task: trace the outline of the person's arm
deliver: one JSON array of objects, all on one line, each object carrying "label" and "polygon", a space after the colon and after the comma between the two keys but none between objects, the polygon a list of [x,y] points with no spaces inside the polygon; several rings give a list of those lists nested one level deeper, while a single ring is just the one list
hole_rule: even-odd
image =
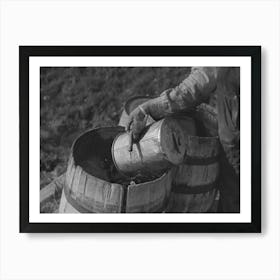
[{"label": "person's arm", "polygon": [[128,122],[125,129],[132,132],[133,141],[138,141],[140,135],[146,124],[146,115],[150,115],[153,119],[158,120],[163,118],[183,111],[187,111],[192,109],[204,101],[216,87],[218,72],[218,68],[214,67],[194,67],[191,71],[190,75],[181,83],[176,87],[166,91],[160,96],[150,100],[137,107],[130,115]]},{"label": "person's arm", "polygon": [[218,69],[215,67],[194,67],[191,71],[190,75],[181,83],[176,87],[165,92],[159,97],[151,100],[142,105],[143,109],[152,117],[156,120],[160,119],[166,116],[185,111],[191,110],[198,105],[208,98],[210,93],[216,88],[217,77],[218,73]]}]

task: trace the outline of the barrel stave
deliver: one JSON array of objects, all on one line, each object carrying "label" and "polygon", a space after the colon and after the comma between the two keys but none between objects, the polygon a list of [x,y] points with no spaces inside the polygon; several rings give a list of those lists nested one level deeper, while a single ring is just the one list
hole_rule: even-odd
[{"label": "barrel stave", "polygon": [[171,171],[169,171],[163,175],[159,178],[155,180],[148,182],[140,184],[130,185],[128,187],[127,194],[126,213],[144,213],[163,212],[165,209],[170,195],[172,182],[172,176]]}]

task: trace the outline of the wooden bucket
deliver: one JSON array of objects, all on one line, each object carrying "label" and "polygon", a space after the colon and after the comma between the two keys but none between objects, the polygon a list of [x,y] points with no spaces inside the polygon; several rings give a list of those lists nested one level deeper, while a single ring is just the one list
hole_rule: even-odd
[{"label": "wooden bucket", "polygon": [[109,128],[100,128],[89,131],[79,137],[74,143],[72,148],[67,170],[65,177],[65,182],[59,209],[59,213],[110,213],[133,212],[162,212],[166,207],[171,189],[171,177],[170,172],[167,172],[160,177],[149,182],[141,183],[132,183],[125,178],[115,170],[111,156],[111,145],[116,135],[124,129],[120,127],[111,127]]},{"label": "wooden bucket", "polygon": [[[119,121],[119,126],[125,126],[127,123],[129,116],[130,113],[138,106],[151,99],[151,97],[147,96],[136,96],[127,100],[124,105],[124,108]],[[148,125],[154,122],[153,118],[149,116],[147,120],[147,125]]]}]

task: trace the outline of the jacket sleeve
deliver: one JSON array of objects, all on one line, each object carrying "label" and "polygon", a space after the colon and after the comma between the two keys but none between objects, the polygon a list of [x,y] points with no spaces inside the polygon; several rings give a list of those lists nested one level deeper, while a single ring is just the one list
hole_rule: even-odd
[{"label": "jacket sleeve", "polygon": [[211,92],[216,88],[218,72],[218,68],[214,67],[194,67],[191,71],[190,75],[181,83],[176,87],[172,89],[165,91],[160,97],[153,99],[149,101],[148,110],[149,114],[156,120],[160,119],[166,116],[170,115],[184,111],[188,111],[192,109],[201,103],[208,98]]}]

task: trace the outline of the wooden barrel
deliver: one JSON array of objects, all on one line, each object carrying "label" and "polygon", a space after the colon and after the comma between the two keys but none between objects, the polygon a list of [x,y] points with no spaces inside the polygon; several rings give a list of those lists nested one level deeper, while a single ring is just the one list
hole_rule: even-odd
[{"label": "wooden barrel", "polygon": [[74,212],[115,213],[121,212],[123,193],[123,189],[122,185],[116,182],[109,182],[120,179],[112,172],[110,148],[114,137],[124,129],[118,128],[109,128],[100,128],[89,131],[82,135],[74,142],[68,164],[65,181],[59,212]]},{"label": "wooden barrel", "polygon": [[[147,96],[134,96],[126,101],[124,105],[124,108],[119,121],[119,126],[125,126],[127,123],[129,116],[130,113],[138,106],[151,99],[151,97]],[[154,122],[153,118],[149,116],[147,120],[147,125],[148,125]]]},{"label": "wooden barrel", "polygon": [[171,189],[171,171],[164,174],[159,178],[142,183],[127,181],[127,178],[122,176],[114,167],[111,155],[111,145],[116,135],[124,129],[120,127],[112,127],[108,128],[100,128],[89,131],[79,137],[74,143],[72,147],[66,174],[64,186],[59,209],[59,213],[110,213],[133,212],[162,212],[166,207]]},{"label": "wooden barrel", "polygon": [[219,143],[218,137],[210,137],[188,136],[186,139],[186,152],[185,163],[175,168],[171,194],[168,206],[166,212],[184,213],[189,212],[210,212],[215,202],[216,197],[218,193],[219,183],[219,160],[218,162],[220,144]]}]

